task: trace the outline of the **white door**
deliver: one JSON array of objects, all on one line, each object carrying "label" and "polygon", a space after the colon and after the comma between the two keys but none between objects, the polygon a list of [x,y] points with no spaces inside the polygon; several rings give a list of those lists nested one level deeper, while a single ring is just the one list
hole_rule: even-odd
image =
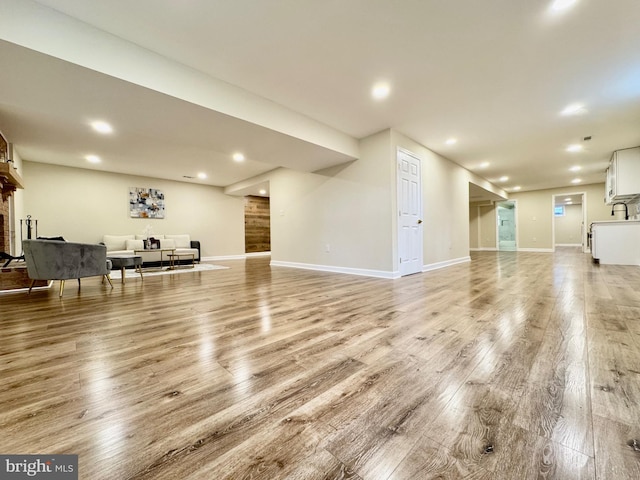
[{"label": "white door", "polygon": [[421,178],[421,165],[419,159],[405,152],[399,150],[397,155],[398,171],[398,206],[399,220],[398,224],[399,234],[399,271],[401,276],[422,272],[423,260],[423,240]]}]

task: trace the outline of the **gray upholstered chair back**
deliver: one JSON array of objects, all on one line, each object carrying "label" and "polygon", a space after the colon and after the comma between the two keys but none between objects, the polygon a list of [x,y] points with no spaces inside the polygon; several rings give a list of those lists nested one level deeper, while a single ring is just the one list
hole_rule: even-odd
[{"label": "gray upholstered chair back", "polygon": [[106,246],[98,244],[89,244],[48,240],[23,240],[23,249],[29,277],[34,280],[56,280],[77,279],[92,276],[105,275],[109,274],[106,256]]},{"label": "gray upholstered chair back", "polygon": [[23,248],[28,275],[32,280],[29,292],[31,292],[36,280],[60,280],[60,288],[59,297],[63,295],[65,280],[70,279],[77,279],[80,288],[80,278],[95,276],[103,276],[103,283],[106,278],[113,289],[113,287],[109,274],[112,264],[106,257],[106,246],[98,244],[91,244],[77,243],[53,240],[23,240]]}]

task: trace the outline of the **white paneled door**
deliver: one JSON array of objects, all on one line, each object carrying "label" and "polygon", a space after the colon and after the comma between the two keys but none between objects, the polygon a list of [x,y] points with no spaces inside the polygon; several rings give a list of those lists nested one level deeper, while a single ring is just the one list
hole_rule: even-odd
[{"label": "white paneled door", "polygon": [[421,165],[419,159],[399,149],[397,156],[398,186],[398,211],[399,219],[398,223],[399,235],[398,249],[399,263],[399,271],[401,276],[422,272],[423,254],[422,190],[421,185]]}]

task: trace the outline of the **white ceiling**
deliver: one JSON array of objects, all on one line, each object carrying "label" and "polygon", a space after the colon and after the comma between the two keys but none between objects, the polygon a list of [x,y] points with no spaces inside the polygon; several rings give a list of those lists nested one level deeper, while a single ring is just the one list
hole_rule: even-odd
[{"label": "white ceiling", "polygon": [[[576,176],[584,183],[602,182],[611,151],[640,145],[640,3],[636,0],[578,0],[572,9],[551,15],[550,0],[402,0],[277,0],[266,2],[251,0],[107,0],[99,2],[80,0],[38,0],[42,4],[210,76],[246,90],[358,139],[390,127],[506,189],[519,185],[523,191],[569,185]],[[351,156],[109,76],[5,42],[0,42],[0,59],[11,58],[12,74],[0,69],[0,128],[12,139],[22,156],[28,160],[85,166],[79,155],[90,149],[104,158],[102,169],[171,178],[207,170],[209,184],[225,186],[284,164],[310,171],[350,160]],[[118,144],[94,137],[77,119],[94,115],[110,117],[119,133]],[[380,79],[389,82],[393,91],[387,101],[373,101],[369,95],[372,84]],[[567,117],[559,114],[568,104],[583,102],[588,113]],[[250,160],[240,166],[228,161],[229,151],[248,150]],[[564,148],[575,143],[583,144],[584,152],[568,153]],[[454,146],[444,144],[452,135],[459,140]],[[583,166],[579,173],[568,172],[572,165]],[[497,181],[502,174],[511,177],[505,182]],[[487,160],[491,165],[483,170],[479,165]]]}]

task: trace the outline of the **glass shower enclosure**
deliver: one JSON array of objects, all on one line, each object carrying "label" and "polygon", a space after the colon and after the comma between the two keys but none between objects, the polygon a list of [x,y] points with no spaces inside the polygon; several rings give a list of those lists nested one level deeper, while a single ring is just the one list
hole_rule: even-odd
[{"label": "glass shower enclosure", "polygon": [[516,205],[514,201],[499,202],[497,206],[498,242],[498,250],[503,251],[517,251],[516,238]]}]

